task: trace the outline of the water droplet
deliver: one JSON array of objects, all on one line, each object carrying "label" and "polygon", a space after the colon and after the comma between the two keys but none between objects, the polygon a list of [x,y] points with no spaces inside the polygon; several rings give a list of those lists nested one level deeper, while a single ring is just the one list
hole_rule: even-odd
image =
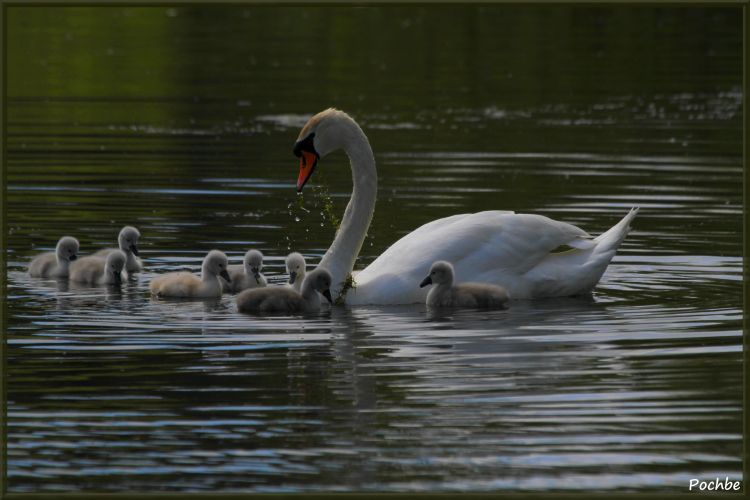
[{"label": "water droplet", "polygon": [[301,218],[300,220],[300,217],[296,216],[298,217],[295,217],[295,222],[300,222]]}]

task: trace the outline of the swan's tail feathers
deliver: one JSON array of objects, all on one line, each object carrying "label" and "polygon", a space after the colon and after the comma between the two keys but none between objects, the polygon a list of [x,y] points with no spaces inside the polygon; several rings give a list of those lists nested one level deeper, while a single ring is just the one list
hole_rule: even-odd
[{"label": "swan's tail feathers", "polygon": [[602,252],[615,251],[620,245],[631,229],[630,224],[637,214],[639,210],[639,207],[633,207],[627,215],[619,222],[614,226],[594,239],[597,246],[596,253]]}]

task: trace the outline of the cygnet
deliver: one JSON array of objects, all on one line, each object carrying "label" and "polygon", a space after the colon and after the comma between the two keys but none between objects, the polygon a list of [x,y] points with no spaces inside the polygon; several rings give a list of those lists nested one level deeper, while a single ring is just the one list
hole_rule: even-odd
[{"label": "cygnet", "polygon": [[420,284],[420,288],[431,284],[435,285],[428,293],[426,303],[429,307],[435,308],[448,307],[480,308],[487,309],[500,309],[505,308],[509,298],[508,292],[500,286],[480,283],[465,283],[453,286],[454,274],[453,266],[447,261],[437,261],[432,266],[429,274]]},{"label": "cygnet", "polygon": [[71,262],[76,260],[79,249],[79,243],[77,239],[69,236],[64,236],[57,243],[55,252],[50,252],[44,253],[34,258],[30,264],[28,270],[31,277],[53,278],[67,278],[69,274],[69,267]]},{"label": "cygnet", "polygon": [[316,269],[307,275],[302,285],[301,292],[296,291],[290,287],[280,286],[252,289],[241,292],[237,297],[237,304],[239,312],[254,313],[278,313],[295,314],[313,312],[320,310],[321,303],[318,291],[331,303],[330,289],[332,278],[330,273],[324,269]]},{"label": "cygnet", "polygon": [[227,271],[228,262],[225,254],[218,250],[211,250],[204,259],[202,265],[201,278],[189,272],[177,272],[165,274],[153,279],[150,284],[150,290],[153,295],[160,297],[211,298],[220,298],[222,293],[222,286],[219,280],[219,276],[231,283],[231,279]]}]

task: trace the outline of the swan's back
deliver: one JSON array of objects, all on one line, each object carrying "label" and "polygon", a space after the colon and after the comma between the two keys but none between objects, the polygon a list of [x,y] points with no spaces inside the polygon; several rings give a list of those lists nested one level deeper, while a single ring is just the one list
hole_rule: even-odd
[{"label": "swan's back", "polygon": [[301,294],[289,287],[277,286],[278,287],[256,288],[245,290],[238,295],[236,300],[239,312],[261,312],[298,313],[306,310],[306,302]]},{"label": "swan's back", "polygon": [[35,277],[49,277],[58,266],[55,252],[47,252],[49,253],[44,253],[34,258],[31,262],[28,269],[30,276]]},{"label": "swan's back", "polygon": [[193,274],[188,272],[176,272],[167,274],[154,278],[149,285],[151,293],[155,295],[169,297],[190,297],[195,296],[200,288],[202,282],[200,278]]},{"label": "swan's back", "polygon": [[95,283],[101,279],[105,272],[106,262],[105,258],[94,255],[78,259],[70,264],[69,280],[84,283]]},{"label": "swan's back", "polygon": [[460,307],[468,307],[490,309],[504,308],[509,300],[509,296],[506,290],[500,287],[492,285],[477,283],[465,283],[453,287],[454,305]]},{"label": "swan's back", "polygon": [[104,248],[97,251],[90,256],[95,257],[105,258],[111,253],[117,250],[119,250],[115,248]]}]

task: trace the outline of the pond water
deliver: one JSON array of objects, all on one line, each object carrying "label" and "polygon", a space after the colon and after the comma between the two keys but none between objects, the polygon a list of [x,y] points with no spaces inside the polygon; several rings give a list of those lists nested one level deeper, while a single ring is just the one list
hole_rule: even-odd
[{"label": "pond water", "polygon": [[[385,7],[234,7],[218,8],[8,8],[7,310],[6,325],[8,491],[222,491],[226,492],[575,490],[686,491],[690,479],[742,478],[742,15],[731,8]],[[507,311],[430,313],[424,306],[334,308],[309,318],[256,318],[239,314],[230,295],[216,301],[153,301],[147,294],[153,276],[174,269],[198,269],[207,250],[220,247],[236,263],[249,247],[264,251],[268,279],[284,281],[283,258],[291,250],[301,251],[314,266],[335,233],[325,214],[325,189],[340,215],[351,191],[350,170],[342,152],[324,159],[302,198],[294,192],[298,164],[290,149],[307,117],[331,105],[346,110],[358,120],[373,144],[379,172],[379,196],[374,220],[357,265],[362,268],[400,237],[426,222],[457,213],[497,209],[543,214],[598,234],[613,225],[634,205],[642,207],[631,232],[591,297],[514,302]],[[78,237],[83,255],[115,242],[120,226],[138,226],[146,271],[114,290],[28,278],[24,268],[35,253],[50,250],[63,233]]]}]

